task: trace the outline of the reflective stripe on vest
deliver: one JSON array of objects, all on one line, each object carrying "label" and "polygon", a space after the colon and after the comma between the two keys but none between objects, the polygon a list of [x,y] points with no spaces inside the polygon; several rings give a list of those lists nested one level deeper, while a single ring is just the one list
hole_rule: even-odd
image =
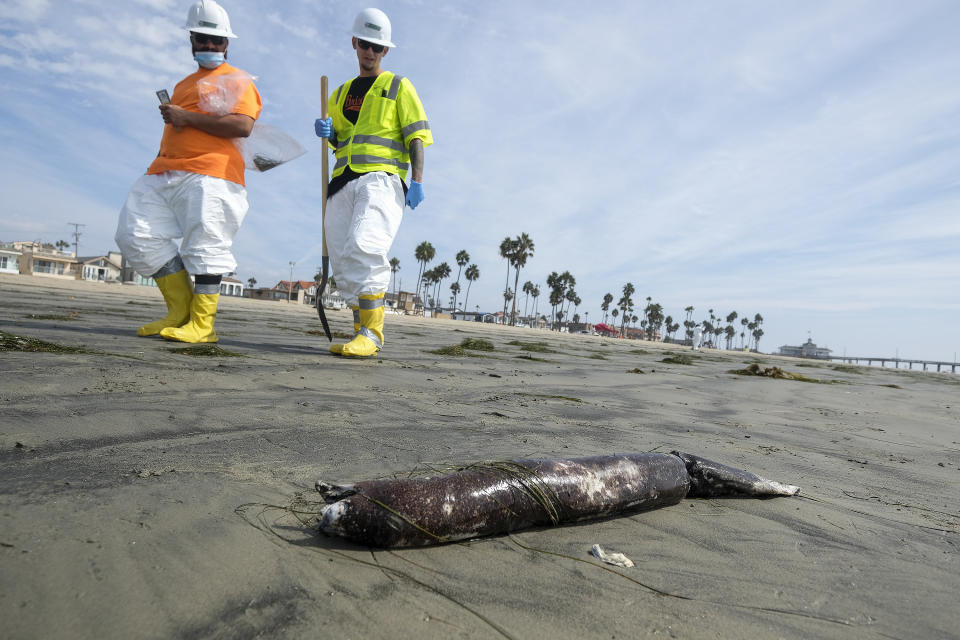
[{"label": "reflective stripe on vest", "polygon": [[425,130],[429,130],[429,125],[427,121],[423,120],[411,124],[406,126],[401,129],[401,133],[405,138],[416,131]]},{"label": "reflective stripe on vest", "polygon": [[389,91],[384,90],[381,95],[386,98],[392,100],[396,100],[399,89],[401,83],[404,78],[403,76],[395,75],[393,80],[390,86]]},{"label": "reflective stripe on vest", "polygon": [[[394,166],[405,172],[409,169],[409,163],[403,162],[399,160],[390,158],[386,158],[378,156],[357,154],[350,157],[353,161],[352,164],[366,164],[387,165]],[[343,167],[350,163],[347,157],[342,158],[338,158],[334,166],[335,171],[339,168]]]},{"label": "reflective stripe on vest", "polygon": [[375,144],[387,147],[394,150],[402,152],[406,151],[406,147],[400,142],[391,139],[373,135],[354,134],[352,142],[355,144]]}]

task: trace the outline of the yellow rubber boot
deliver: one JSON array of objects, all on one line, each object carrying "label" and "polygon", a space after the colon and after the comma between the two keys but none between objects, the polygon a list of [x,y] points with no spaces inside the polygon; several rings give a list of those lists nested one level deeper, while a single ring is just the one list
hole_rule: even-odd
[{"label": "yellow rubber boot", "polygon": [[[354,318],[353,330],[355,336],[359,333],[361,326],[358,306],[351,306]],[[329,346],[330,352],[338,355],[342,355],[343,349],[345,343],[334,343]]]},{"label": "yellow rubber boot", "polygon": [[384,327],[384,293],[359,296],[359,311],[361,326],[357,335],[348,343],[343,346],[342,355],[349,357],[367,357],[376,355],[383,345],[384,341],[383,331]]},{"label": "yellow rubber boot", "polygon": [[190,321],[179,328],[172,327],[164,329],[159,333],[164,339],[190,343],[214,343],[218,341],[218,337],[213,328],[217,310],[219,294],[210,294],[194,293],[190,308]]},{"label": "yellow rubber boot", "polygon": [[190,306],[193,295],[193,287],[186,270],[181,270],[175,273],[160,277],[155,279],[158,287],[163,295],[168,311],[167,315],[163,318],[140,327],[137,331],[137,335],[143,337],[157,335],[164,329],[170,327],[178,327],[186,323],[190,318]]}]

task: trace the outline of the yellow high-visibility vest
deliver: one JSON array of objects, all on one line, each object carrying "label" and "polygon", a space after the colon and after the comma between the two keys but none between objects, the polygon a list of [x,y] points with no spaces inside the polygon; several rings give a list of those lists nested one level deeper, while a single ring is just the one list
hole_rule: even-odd
[{"label": "yellow high-visibility vest", "polygon": [[422,140],[425,147],[433,143],[432,134],[423,107],[411,82],[404,77],[388,72],[383,72],[378,76],[365,96],[356,124],[351,123],[342,113],[352,80],[344,83],[331,95],[331,102],[335,107],[330,114],[337,141],[331,141],[336,160],[333,170],[333,177],[340,176],[348,166],[355,172],[362,173],[380,171],[399,175],[405,181],[409,166],[409,143],[416,138]]}]

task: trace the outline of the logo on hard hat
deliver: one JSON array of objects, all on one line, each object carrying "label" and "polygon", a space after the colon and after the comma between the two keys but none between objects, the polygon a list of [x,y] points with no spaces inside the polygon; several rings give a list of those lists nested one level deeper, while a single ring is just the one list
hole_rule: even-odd
[{"label": "logo on hard hat", "polygon": [[216,23],[206,21],[202,20],[199,20],[199,26],[206,27],[214,28],[218,28],[218,24]]},{"label": "logo on hard hat", "polygon": [[380,26],[372,23],[367,22],[364,26],[368,28],[373,29],[377,31],[378,31],[382,30]]}]

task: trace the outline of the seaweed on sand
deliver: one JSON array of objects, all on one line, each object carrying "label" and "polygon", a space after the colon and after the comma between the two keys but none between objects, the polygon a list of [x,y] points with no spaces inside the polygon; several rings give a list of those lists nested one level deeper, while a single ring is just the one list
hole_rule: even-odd
[{"label": "seaweed on sand", "polygon": [[90,353],[90,351],[81,347],[66,346],[37,339],[21,336],[0,331],[0,351],[44,352],[49,353]]},{"label": "seaweed on sand", "polygon": [[516,340],[514,340],[507,343],[508,345],[515,346],[519,346],[521,350],[540,353],[558,353],[554,350],[549,348],[548,344],[545,342],[527,342]]},{"label": "seaweed on sand", "polygon": [[214,344],[201,344],[197,345],[171,348],[167,349],[172,353],[199,357],[246,357],[245,355],[225,350]]},{"label": "seaweed on sand", "polygon": [[749,365],[746,369],[736,370],[731,370],[728,372],[737,375],[767,377],[777,379],[783,379],[822,384],[836,384],[840,382],[836,380],[823,380],[785,371],[775,366],[762,368],[757,362]]},{"label": "seaweed on sand", "polygon": [[438,355],[458,356],[465,357],[485,357],[481,355],[468,352],[471,351],[486,351],[490,352],[494,351],[494,345],[489,341],[478,338],[466,338],[458,345],[443,347],[433,350],[427,352]]}]

